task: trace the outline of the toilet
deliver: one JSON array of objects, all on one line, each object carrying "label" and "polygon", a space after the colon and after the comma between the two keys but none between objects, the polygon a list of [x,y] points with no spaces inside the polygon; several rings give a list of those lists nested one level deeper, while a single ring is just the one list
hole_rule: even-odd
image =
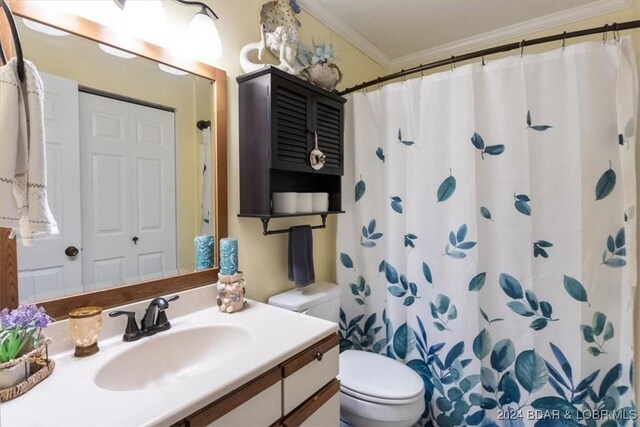
[{"label": "toilet", "polygon": [[[388,357],[365,351],[347,350],[340,354],[339,361],[340,397],[340,415],[341,427],[409,427],[414,425],[420,418],[425,408],[423,382],[419,375],[405,365]],[[317,282],[301,290],[291,290],[271,297],[268,302],[270,305],[335,322],[339,321],[339,315],[341,288],[335,284],[323,282]]]}]

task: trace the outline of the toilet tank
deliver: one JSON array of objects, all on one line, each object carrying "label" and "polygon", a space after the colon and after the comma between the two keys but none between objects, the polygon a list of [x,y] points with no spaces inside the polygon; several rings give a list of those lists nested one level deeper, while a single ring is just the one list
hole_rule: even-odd
[{"label": "toilet tank", "polygon": [[274,306],[320,318],[338,323],[339,319],[339,315],[341,288],[337,285],[333,283],[323,282],[317,282],[300,290],[295,289],[275,295],[269,298],[268,303]]}]

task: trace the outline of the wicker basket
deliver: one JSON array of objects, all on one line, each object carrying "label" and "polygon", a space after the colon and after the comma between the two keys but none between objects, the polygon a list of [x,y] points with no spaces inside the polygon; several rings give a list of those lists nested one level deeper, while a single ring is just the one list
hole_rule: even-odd
[{"label": "wicker basket", "polygon": [[24,363],[29,363],[31,368],[29,377],[22,382],[10,388],[0,390],[0,402],[8,401],[25,393],[35,386],[40,382],[48,377],[52,372],[56,363],[48,358],[48,346],[52,339],[44,337],[41,344],[38,348],[27,349],[27,352],[18,358],[5,363],[0,363],[0,369],[6,369]]}]

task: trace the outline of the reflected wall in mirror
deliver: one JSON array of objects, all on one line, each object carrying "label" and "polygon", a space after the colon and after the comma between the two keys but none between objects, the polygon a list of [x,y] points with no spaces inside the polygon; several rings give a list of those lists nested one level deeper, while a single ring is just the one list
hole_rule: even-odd
[{"label": "reflected wall in mirror", "polygon": [[[20,301],[39,301],[194,271],[194,237],[199,234],[213,234],[211,191],[211,129],[196,126],[198,122],[214,123],[212,81],[67,33],[48,31],[49,27],[18,18],[24,55],[40,70],[45,90],[45,122],[49,203],[60,230],[60,235],[27,248],[18,242],[18,276]],[[208,176],[203,181],[203,169]]]},{"label": "reflected wall in mirror", "polygon": [[[15,15],[73,34],[59,37],[41,34],[29,28],[19,19],[25,58],[35,63],[45,81],[50,203],[62,232],[58,242],[53,239],[49,242],[56,249],[41,247],[25,248],[8,237],[8,229],[0,229],[0,306],[15,307],[19,301],[38,301],[54,318],[64,318],[72,308],[90,305],[108,307],[215,283],[218,268],[194,272],[194,237],[204,232],[219,238],[227,234],[226,117],[226,72],[206,64],[182,58],[176,53],[146,42],[122,36],[113,29],[77,16],[42,7],[42,2],[26,0],[7,0]],[[138,57],[127,59],[115,57],[99,49],[98,43],[119,48]],[[0,39],[9,40],[9,30],[4,19],[0,18]],[[211,124],[205,132],[197,127],[197,122]],[[210,153],[201,143],[211,140]],[[207,163],[207,176],[202,174]],[[65,263],[73,268],[59,267]]]}]

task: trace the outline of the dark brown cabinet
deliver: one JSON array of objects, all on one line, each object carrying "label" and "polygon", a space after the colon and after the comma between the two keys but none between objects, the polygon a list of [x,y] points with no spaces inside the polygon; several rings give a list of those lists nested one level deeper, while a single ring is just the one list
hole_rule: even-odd
[{"label": "dark brown cabinet", "polygon": [[[271,217],[271,192],[329,192],[329,213],[341,211],[341,176],[343,172],[343,130],[344,126],[343,107],[345,99],[277,69],[270,67],[238,77],[239,89],[240,165],[240,216]],[[318,147],[326,156],[324,168],[315,171],[310,165],[310,153],[315,147],[317,135]]]}]

